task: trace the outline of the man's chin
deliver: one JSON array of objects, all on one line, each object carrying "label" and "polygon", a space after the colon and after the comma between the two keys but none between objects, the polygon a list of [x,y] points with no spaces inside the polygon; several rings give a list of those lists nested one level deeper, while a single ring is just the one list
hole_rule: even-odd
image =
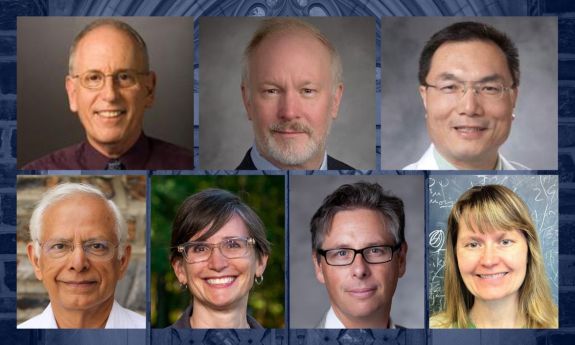
[{"label": "man's chin", "polygon": [[297,166],[304,165],[316,156],[317,156],[319,147],[315,143],[291,144],[281,144],[268,142],[265,146],[266,152],[272,159],[284,165],[293,166]]}]

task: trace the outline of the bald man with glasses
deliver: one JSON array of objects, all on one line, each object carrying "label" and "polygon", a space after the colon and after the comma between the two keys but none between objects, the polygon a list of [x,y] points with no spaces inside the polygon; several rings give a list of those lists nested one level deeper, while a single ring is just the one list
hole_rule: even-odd
[{"label": "bald man with glasses", "polygon": [[150,69],[147,48],[143,39],[132,27],[121,21],[113,19],[100,19],[89,24],[76,37],[71,46],[69,60],[69,72],[65,83],[70,110],[76,113],[86,133],[86,141],[65,148],[51,153],[22,167],[27,170],[136,170],[169,169],[193,169],[193,153],[185,149],[158,139],[146,136],[143,131],[144,112],[152,107],[155,98],[156,76]]},{"label": "bald man with glasses", "polygon": [[33,328],[49,329],[58,328],[146,328],[146,317],[123,307],[115,300],[114,295],[118,281],[126,274],[131,255],[127,225],[117,206],[98,189],[90,185],[74,183],[65,183],[56,186],[46,192],[42,197],[35,208],[30,219],[30,241],[26,248],[28,258],[33,268],[36,278],[42,282],[48,293],[50,301],[42,313],[18,325],[20,329]]},{"label": "bald man with glasses", "polygon": [[428,133],[432,143],[422,157],[416,162],[404,167],[405,170],[523,170],[528,168],[519,163],[508,160],[499,153],[499,149],[508,138],[515,115],[514,110],[519,90],[519,58],[516,46],[507,35],[487,24],[475,22],[460,22],[451,25],[434,34],[426,44],[420,56],[419,65],[419,91],[426,113],[425,117]]}]

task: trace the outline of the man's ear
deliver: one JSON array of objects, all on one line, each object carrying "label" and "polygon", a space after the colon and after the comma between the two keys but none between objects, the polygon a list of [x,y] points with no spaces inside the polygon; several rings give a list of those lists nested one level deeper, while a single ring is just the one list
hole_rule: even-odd
[{"label": "man's ear", "polygon": [[119,279],[122,279],[127,271],[131,256],[131,245],[127,244],[124,250],[124,253],[121,259],[119,259],[120,263],[120,272]]},{"label": "man's ear", "polygon": [[144,86],[146,90],[146,95],[145,108],[149,108],[152,107],[155,100],[156,80],[156,76],[155,72],[151,71],[150,71],[148,76],[145,77],[146,79],[144,83]]},{"label": "man's ear", "polygon": [[338,115],[342,96],[343,95],[344,87],[343,83],[339,83],[334,91],[332,102],[331,110],[331,114],[332,119],[336,119]]},{"label": "man's ear", "polygon": [[406,271],[406,263],[408,247],[406,240],[401,245],[400,249],[399,249],[397,257],[398,261],[399,267],[398,277],[403,277]]},{"label": "man's ear", "polygon": [[325,281],[321,265],[321,257],[320,255],[319,257],[317,253],[312,253],[312,259],[314,266],[316,278],[320,283],[325,284]]},{"label": "man's ear", "polygon": [[419,93],[422,100],[422,102],[426,112],[426,115],[425,115],[427,118],[427,89],[425,86],[421,85],[419,87]]},{"label": "man's ear", "polygon": [[65,83],[66,90],[68,98],[69,103],[69,107],[72,112],[76,113],[78,109],[76,100],[77,86],[75,80],[70,76],[66,76]]},{"label": "man's ear", "polygon": [[36,255],[34,246],[33,242],[31,242],[27,244],[26,248],[28,259],[32,266],[33,266],[35,275],[37,279],[41,281],[43,278],[42,272],[39,263],[39,259]]},{"label": "man's ear", "polygon": [[241,90],[243,103],[247,114],[248,119],[251,121],[251,103],[249,86],[242,83],[241,86]]},{"label": "man's ear", "polygon": [[516,101],[519,93],[519,87],[515,87],[511,93],[512,100],[511,98],[512,104],[512,108],[514,109],[516,105]]}]

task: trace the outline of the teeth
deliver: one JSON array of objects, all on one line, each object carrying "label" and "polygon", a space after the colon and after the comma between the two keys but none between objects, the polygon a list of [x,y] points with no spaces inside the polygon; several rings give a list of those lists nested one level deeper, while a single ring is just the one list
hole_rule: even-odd
[{"label": "teeth", "polygon": [[224,277],[222,278],[216,278],[208,279],[206,280],[208,284],[213,285],[219,285],[228,284],[234,281],[236,279],[233,277]]},{"label": "teeth", "polygon": [[457,130],[463,132],[478,132],[483,130],[482,128],[476,127],[456,127]]},{"label": "teeth", "polygon": [[99,111],[101,112],[97,112],[97,113],[99,116],[111,118],[112,117],[116,117],[122,114],[124,112],[122,111]]},{"label": "teeth", "polygon": [[503,273],[491,274],[480,274],[479,276],[483,279],[496,279],[505,276],[506,274],[504,271]]}]

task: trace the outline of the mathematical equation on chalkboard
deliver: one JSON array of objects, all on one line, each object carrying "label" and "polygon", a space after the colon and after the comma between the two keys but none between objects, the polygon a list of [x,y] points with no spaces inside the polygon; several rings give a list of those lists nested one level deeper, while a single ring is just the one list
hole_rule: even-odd
[{"label": "mathematical equation on chalkboard", "polygon": [[428,200],[429,206],[427,242],[428,250],[428,287],[429,311],[431,315],[444,309],[445,305],[445,296],[443,287],[444,277],[444,262],[446,239],[447,220],[452,207],[461,195],[470,188],[476,185],[499,184],[508,187],[521,197],[528,206],[533,220],[537,229],[552,293],[555,303],[558,301],[558,183],[558,177],[554,175],[481,175],[466,176],[462,175],[452,176],[443,175],[429,177],[429,195]]}]

